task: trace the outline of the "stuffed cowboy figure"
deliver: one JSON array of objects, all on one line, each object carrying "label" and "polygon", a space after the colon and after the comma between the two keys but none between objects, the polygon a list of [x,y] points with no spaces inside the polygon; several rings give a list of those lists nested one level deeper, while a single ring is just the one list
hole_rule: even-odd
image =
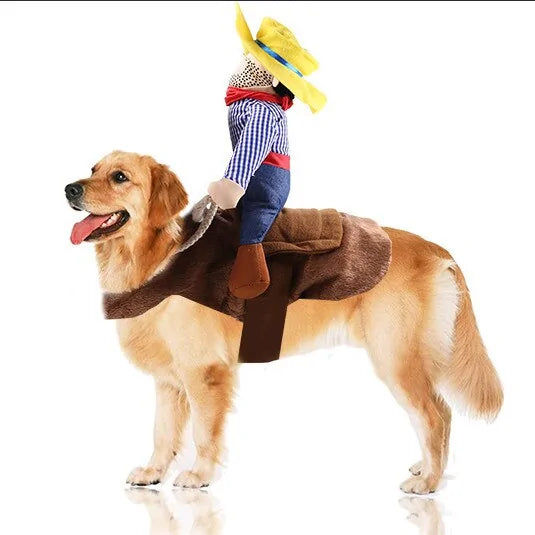
[{"label": "stuffed cowboy figure", "polygon": [[244,56],[238,69],[231,77],[225,101],[229,108],[228,120],[233,150],[233,155],[222,178],[210,184],[208,191],[214,202],[222,209],[238,208],[241,216],[240,244],[229,280],[229,289],[232,295],[245,299],[251,299],[261,294],[269,287],[270,279],[263,248],[262,241],[288,198],[290,186],[290,163],[287,128],[286,110],[291,107],[295,96],[308,105],[313,112],[319,111],[326,102],[326,96],[305,80],[304,76],[317,69],[318,64],[308,51],[301,47],[292,32],[280,23],[270,18],[264,18],[254,40],[239,6],[236,5],[237,14],[236,27],[244,48]]}]

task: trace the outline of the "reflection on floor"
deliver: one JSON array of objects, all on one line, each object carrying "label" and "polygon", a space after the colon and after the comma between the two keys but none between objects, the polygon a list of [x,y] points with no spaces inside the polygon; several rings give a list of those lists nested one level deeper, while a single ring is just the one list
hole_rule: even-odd
[{"label": "reflection on floor", "polygon": [[445,531],[441,511],[442,505],[434,499],[429,498],[411,497],[405,497],[399,500],[400,505],[410,513],[407,519],[419,527],[419,531],[420,535],[444,535]]},{"label": "reflection on floor", "polygon": [[169,490],[164,488],[160,490],[145,488],[128,488],[125,492],[132,503],[145,505],[150,519],[150,535],[220,535],[222,528],[221,513],[216,501],[211,494],[204,490],[184,489]]},{"label": "reflection on floor", "polygon": [[[169,490],[164,487],[160,490],[149,488],[132,488],[126,489],[126,494],[132,503],[144,505],[148,513],[150,521],[150,535],[222,535],[223,523],[221,510],[216,500],[207,490],[177,489]],[[398,503],[411,514],[406,519],[418,526],[420,535],[445,535],[445,530],[441,512],[443,507],[436,499],[416,497],[403,497]]]}]

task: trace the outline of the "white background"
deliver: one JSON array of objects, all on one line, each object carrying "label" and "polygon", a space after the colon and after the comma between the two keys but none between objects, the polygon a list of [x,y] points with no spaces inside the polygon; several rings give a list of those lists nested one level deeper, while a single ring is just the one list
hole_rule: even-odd
[{"label": "white background", "polygon": [[[120,353],[113,324],[103,320],[92,246],[69,244],[70,227],[81,216],[66,207],[63,185],[86,175],[99,158],[116,148],[151,154],[177,171],[195,201],[202,195],[208,182],[221,177],[230,151],[223,98],[227,81],[241,55],[232,2],[0,4],[0,125],[2,317],[0,393],[2,466],[0,531],[4,533],[149,533],[151,511],[156,533],[188,533],[195,520],[194,534],[419,533],[400,504],[399,483],[408,476],[407,467],[419,458],[418,445],[406,415],[375,376],[364,352],[346,348],[288,359],[268,366],[243,366],[235,410],[228,420],[228,453],[221,479],[206,493],[171,492],[169,480],[159,494],[148,491],[125,495],[124,480],[132,467],[145,463],[150,455],[154,401],[151,379],[134,369]],[[451,461],[443,487],[430,502],[411,502],[423,523],[443,520],[448,534],[530,532],[534,470],[533,227],[533,195],[535,128],[535,5],[531,3],[428,3],[244,2],[242,6],[254,33],[265,14],[285,22],[322,65],[310,79],[329,95],[328,106],[315,117],[299,102],[289,112],[293,186],[288,206],[334,207],[423,235],[449,249],[466,274],[483,337],[504,384],[506,399],[500,418],[492,425],[454,417]],[[167,506],[178,516],[173,528],[158,527],[156,517],[168,522]],[[177,469],[191,463],[191,451],[177,461]]]}]

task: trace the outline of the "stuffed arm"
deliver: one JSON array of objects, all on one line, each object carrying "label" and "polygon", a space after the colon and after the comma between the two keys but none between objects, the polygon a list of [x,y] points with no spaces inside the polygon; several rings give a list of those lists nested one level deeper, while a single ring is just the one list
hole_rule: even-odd
[{"label": "stuffed arm", "polygon": [[243,196],[251,178],[258,169],[271,150],[278,126],[277,120],[273,113],[265,106],[259,105],[253,107],[239,139],[234,148],[234,152],[222,179],[211,183],[208,190],[215,203],[223,209],[235,207],[239,200]]}]

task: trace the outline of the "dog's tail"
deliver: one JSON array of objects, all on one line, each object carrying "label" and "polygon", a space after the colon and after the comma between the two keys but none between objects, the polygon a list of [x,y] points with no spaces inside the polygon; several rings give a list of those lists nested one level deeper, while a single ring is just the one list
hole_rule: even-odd
[{"label": "dog's tail", "polygon": [[470,414],[492,420],[499,414],[503,401],[503,393],[501,384],[496,371],[488,356],[476,323],[468,288],[464,277],[459,267],[455,265],[453,269],[455,280],[459,293],[458,309],[454,333],[452,359],[446,369],[444,379],[448,390],[458,398],[467,409]]}]

